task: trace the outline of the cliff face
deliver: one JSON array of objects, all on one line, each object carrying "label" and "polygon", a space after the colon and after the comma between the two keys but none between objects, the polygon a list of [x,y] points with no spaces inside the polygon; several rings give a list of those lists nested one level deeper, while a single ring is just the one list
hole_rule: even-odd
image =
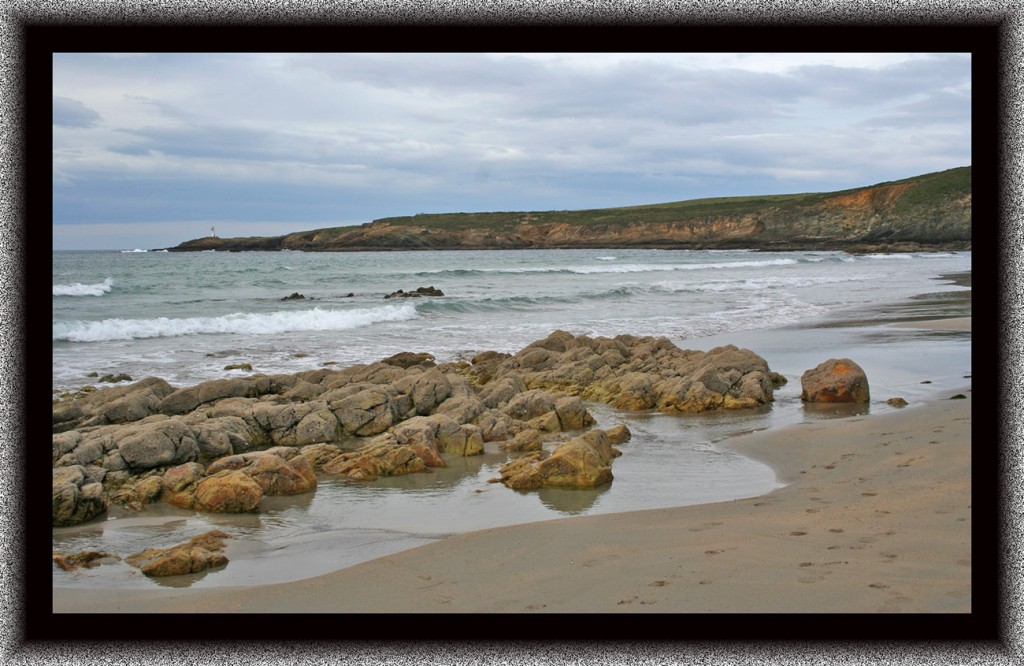
[{"label": "cliff face", "polygon": [[596,248],[704,248],[893,250],[908,249],[970,249],[971,240],[971,168],[961,168],[843,192],[712,199],[612,209],[518,213],[466,213],[387,218],[357,227],[338,227],[267,238],[197,239],[169,249],[180,251],[217,250],[270,250],[335,251],[449,249]]}]

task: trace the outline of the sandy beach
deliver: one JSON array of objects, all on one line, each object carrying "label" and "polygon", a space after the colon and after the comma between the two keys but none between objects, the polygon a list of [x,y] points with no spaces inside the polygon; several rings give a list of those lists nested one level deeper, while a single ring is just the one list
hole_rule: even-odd
[{"label": "sandy beach", "polygon": [[[731,438],[729,447],[770,464],[786,486],[760,497],[713,504],[569,518],[467,533],[320,576],[290,583],[217,589],[93,590],[54,588],[52,609],[57,613],[444,613],[570,612],[575,613],[968,613],[972,612],[971,483],[971,388],[965,386],[933,401],[883,414],[821,420]],[[970,318],[912,325],[970,331]]]}]

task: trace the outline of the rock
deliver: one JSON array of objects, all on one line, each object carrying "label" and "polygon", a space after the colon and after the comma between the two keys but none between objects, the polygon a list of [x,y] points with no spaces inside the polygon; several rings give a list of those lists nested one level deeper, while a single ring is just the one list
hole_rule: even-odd
[{"label": "rock", "polygon": [[298,300],[304,300],[305,296],[297,292],[294,292],[288,296],[279,299],[283,301]]},{"label": "rock", "polygon": [[205,474],[204,466],[198,463],[192,462],[173,467],[165,471],[161,478],[161,485],[164,492],[171,494],[175,494],[182,492],[198,483]]},{"label": "rock", "polygon": [[485,442],[502,441],[515,435],[529,426],[525,423],[512,418],[505,414],[492,409],[478,417],[477,423],[481,429],[481,433]]},{"label": "rock", "polygon": [[385,299],[400,297],[404,298],[429,296],[436,297],[444,296],[444,292],[431,286],[429,287],[420,287],[412,292],[405,292],[400,289],[385,296]]},{"label": "rock", "polygon": [[217,417],[196,419],[190,426],[199,448],[198,461],[213,460],[228,455],[245,452],[258,446],[267,440],[266,434],[261,430],[251,426],[240,416],[221,416]]},{"label": "rock", "polygon": [[[302,403],[289,403],[261,402],[254,404],[252,408],[253,418],[266,434],[273,445],[300,447],[311,444],[339,439],[342,435],[343,426],[335,412],[332,411],[327,400],[318,400]],[[348,415],[349,423],[360,435],[377,434],[369,431],[373,426],[360,419],[366,415],[360,412],[357,419],[355,415]],[[388,402],[386,394],[380,401],[372,406],[381,412],[378,416],[387,423],[381,427],[390,426],[391,416],[388,412]]]},{"label": "rock", "polygon": [[543,443],[541,431],[530,428],[520,432],[510,439],[504,441],[499,444],[499,448],[504,451],[512,453],[529,452],[541,451]]},{"label": "rock", "polygon": [[350,435],[361,436],[371,436],[379,434],[387,430],[394,423],[394,416],[391,406],[391,394],[379,388],[372,388],[363,390],[351,396],[338,400],[329,401],[330,408],[345,433]]},{"label": "rock", "polygon": [[117,451],[130,468],[140,470],[195,461],[200,451],[191,429],[179,420],[168,420],[151,423],[127,426],[121,426],[122,432],[117,435]]},{"label": "rock", "polygon": [[895,397],[887,400],[886,403],[891,406],[896,407],[903,407],[909,404],[904,398],[900,397]]},{"label": "rock", "polygon": [[543,340],[532,343],[513,356],[499,361],[492,358],[480,359],[485,370],[476,371],[473,366],[463,374],[485,384],[479,396],[486,406],[495,408],[523,391],[517,384],[525,384],[526,388],[555,390],[585,399],[603,402],[620,409],[633,410],[657,409],[668,412],[694,412],[712,409],[739,409],[767,404],[773,400],[773,388],[786,380],[771,371],[764,359],[750,351],[728,345],[703,352],[679,349],[669,339],[623,335],[612,338],[575,336],[563,331],[556,331]]},{"label": "rock", "polygon": [[184,508],[192,508],[198,511],[213,513],[246,513],[256,511],[264,494],[260,485],[242,470],[225,470],[198,481],[193,495],[183,497],[183,493],[173,497],[171,503]]},{"label": "rock", "polygon": [[324,473],[337,475],[359,480],[374,480],[381,476],[395,476],[418,472],[427,471],[427,466],[423,459],[418,456],[413,448],[399,444],[395,435],[388,433],[375,438],[356,452],[344,453],[324,465],[322,469]]},{"label": "rock", "polygon": [[844,402],[867,403],[869,399],[869,388],[867,378],[862,368],[849,359],[830,359],[803,373],[801,380],[802,390],[801,399],[806,402]]},{"label": "rock", "polygon": [[138,568],[147,576],[157,577],[197,573],[214,567],[223,566],[228,563],[228,558],[221,552],[225,546],[223,539],[230,538],[228,534],[217,529],[191,539],[187,542],[165,549],[149,549],[126,557],[125,561],[132,566]]},{"label": "rock", "polygon": [[556,412],[553,410],[529,420],[526,424],[530,427],[541,431],[545,433],[553,433],[561,431],[561,424]]},{"label": "rock", "polygon": [[82,551],[78,553],[68,554],[57,552],[53,552],[53,560],[58,567],[65,571],[74,571],[83,566],[90,568],[94,567],[107,561],[118,561],[122,558],[115,554],[103,551]]},{"label": "rock", "polygon": [[124,423],[140,420],[159,411],[159,405],[162,399],[175,390],[165,381],[154,377],[149,377],[128,386],[110,388],[81,394],[80,398],[55,403],[53,407],[53,432],[61,432],[86,425],[96,425]]},{"label": "rock", "polygon": [[527,390],[526,384],[518,374],[502,377],[482,388],[479,398],[487,408],[499,408],[506,404],[514,397],[518,394]]},{"label": "rock", "polygon": [[603,430],[593,429],[561,445],[548,457],[536,453],[512,461],[501,468],[501,482],[510,488],[526,490],[544,487],[588,488],[603,485],[612,481],[611,462],[622,453],[613,448],[607,435]]},{"label": "rock", "polygon": [[515,419],[527,421],[555,411],[556,403],[554,396],[544,390],[534,389],[513,396],[502,410],[506,414]]},{"label": "rock", "polygon": [[235,370],[252,371],[252,367],[250,363],[241,363],[237,364],[230,364],[222,368],[226,371]]},{"label": "rock", "polygon": [[394,386],[401,392],[411,397],[415,413],[419,415],[426,415],[431,413],[451,395],[452,387],[446,376],[436,368],[432,368],[420,373],[407,375],[394,382]]},{"label": "rock", "polygon": [[462,396],[453,396],[448,398],[437,407],[436,414],[444,414],[456,421],[460,423],[470,423],[475,421],[485,413],[487,409],[481,400],[474,395],[464,397]]},{"label": "rock", "polygon": [[308,461],[314,470],[320,469],[328,463],[338,457],[342,454],[342,450],[333,444],[323,443],[305,446],[299,449],[300,454]]},{"label": "rock", "polygon": [[213,462],[207,469],[207,474],[212,476],[224,471],[241,471],[257,483],[265,496],[279,496],[300,494],[314,490],[317,484],[314,468],[307,459],[301,455],[295,456],[287,460],[268,451],[262,451],[226,457]]},{"label": "rock", "polygon": [[407,368],[415,366],[426,367],[433,367],[436,365],[433,355],[426,353],[401,352],[392,356],[382,360],[382,362],[391,365],[402,368]]},{"label": "rock", "polygon": [[631,433],[627,426],[623,424],[620,424],[605,431],[612,445],[615,445],[627,442],[631,439]]},{"label": "rock", "polygon": [[118,383],[126,381],[132,381],[132,376],[122,373],[114,375],[115,374],[106,374],[99,378],[97,382],[104,383]]},{"label": "rock", "polygon": [[210,380],[191,387],[179,389],[163,398],[159,405],[159,412],[170,415],[187,414],[201,405],[232,397],[243,397],[254,398],[269,394],[279,394],[291,389],[298,380],[295,375],[278,375],[270,376],[258,374],[248,377]]},{"label": "rock", "polygon": [[565,396],[557,400],[555,404],[555,411],[558,417],[561,430],[581,430],[594,425],[595,421],[591,414],[586,409],[581,399],[574,396]]},{"label": "rock", "polygon": [[107,499],[103,496],[103,486],[88,475],[84,466],[73,466],[54,468],[52,474],[52,525],[56,527],[75,525],[88,521],[106,512],[108,507]]}]

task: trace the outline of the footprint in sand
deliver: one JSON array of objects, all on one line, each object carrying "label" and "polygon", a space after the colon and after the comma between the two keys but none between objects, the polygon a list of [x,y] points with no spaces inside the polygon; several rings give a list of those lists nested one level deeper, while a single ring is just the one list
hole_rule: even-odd
[{"label": "footprint in sand", "polygon": [[703,531],[723,524],[720,522],[709,522],[707,523],[703,523],[699,526],[692,527],[688,528],[688,531],[695,532],[699,531]]}]

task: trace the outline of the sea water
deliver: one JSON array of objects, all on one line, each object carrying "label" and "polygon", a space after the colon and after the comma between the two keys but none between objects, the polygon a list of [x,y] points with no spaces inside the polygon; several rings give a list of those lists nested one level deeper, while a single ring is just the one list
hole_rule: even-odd
[{"label": "sea water", "polygon": [[[214,527],[232,533],[231,564],[214,575],[185,577],[160,584],[229,585],[286,580],[321,573],[453,534],[483,528],[569,516],[713,502],[764,494],[779,485],[769,467],[729,451],[727,440],[735,434],[851,412],[810,410],[798,400],[801,372],[833,356],[853,357],[870,377],[873,401],[860,412],[884,412],[888,396],[917,401],[970,382],[970,334],[887,327],[888,322],[913,317],[970,316],[969,289],[942,277],[971,271],[971,252],[848,255],[840,252],[795,252],[624,250],[522,250],[326,253],[276,252],[54,252],[53,257],[53,389],[60,392],[97,381],[90,373],[161,377],[176,386],[251,373],[224,367],[249,362],[253,372],[272,374],[372,362],[402,351],[431,353],[438,362],[467,359],[486,349],[512,353],[558,329],[592,336],[663,335],[682,348],[703,350],[729,343],[755,351],[788,380],[770,407],[736,413],[673,416],[649,412],[623,413],[602,405],[588,405],[602,428],[625,422],[634,434],[613,466],[614,482],[600,489],[518,492],[487,482],[509,458],[494,447],[476,458],[447,458],[449,468],[369,483],[324,478],[314,493],[290,498],[266,498],[257,516],[209,516],[158,505],[136,515],[114,506],[107,517],[80,527],[54,529],[54,550],[100,549],[126,554],[154,545],[172,545]],[[55,585],[155,585],[122,563],[71,574],[54,570]],[[443,291],[444,297],[385,298],[386,294],[429,286]]]}]

